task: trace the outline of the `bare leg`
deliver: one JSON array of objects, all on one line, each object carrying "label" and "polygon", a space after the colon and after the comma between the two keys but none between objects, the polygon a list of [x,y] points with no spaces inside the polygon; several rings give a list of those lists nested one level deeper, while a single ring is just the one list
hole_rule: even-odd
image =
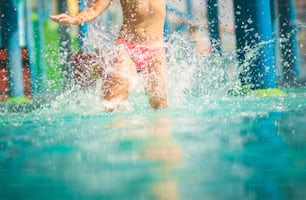
[{"label": "bare leg", "polygon": [[126,101],[128,98],[130,84],[130,80],[129,82],[131,76],[136,73],[136,69],[135,65],[129,57],[126,52],[123,51],[118,54],[119,56],[120,54],[120,58],[116,58],[113,65],[112,69],[108,72],[109,71],[104,71],[103,73],[101,91],[101,98],[104,100],[117,104],[115,108],[113,109],[120,109],[120,104]]},{"label": "bare leg", "polygon": [[145,87],[146,91],[147,94],[149,98],[149,102],[150,106],[154,109],[159,109],[168,107],[167,102],[167,83],[166,62],[164,48],[163,50],[155,52],[152,55],[152,59],[150,63],[145,67],[144,73],[144,77],[146,81]]}]

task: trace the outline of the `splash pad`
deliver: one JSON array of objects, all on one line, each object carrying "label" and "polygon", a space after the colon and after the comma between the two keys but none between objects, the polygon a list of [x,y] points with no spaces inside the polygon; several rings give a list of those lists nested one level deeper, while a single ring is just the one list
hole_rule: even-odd
[{"label": "splash pad", "polygon": [[[124,111],[108,113],[99,96],[100,88],[98,84],[85,89],[76,84],[59,94],[33,99],[35,107],[26,112],[13,112],[6,106],[0,108],[0,177],[1,183],[0,198],[11,199],[165,199],[303,199],[306,195],[304,190],[305,180],[305,139],[304,135],[306,114],[306,88],[281,88],[286,95],[268,96],[245,92],[249,95],[231,95],[229,91],[241,89],[239,63],[236,59],[236,52],[220,55],[199,56],[194,50],[194,46],[184,36],[173,34],[170,38],[168,53],[169,101],[170,107],[164,110],[154,111],[149,108],[146,97],[140,84],[132,92],[129,99],[130,107]],[[244,64],[248,65],[257,54],[256,50],[251,48],[247,55],[251,59]],[[106,49],[113,46],[108,43],[102,43]],[[90,56],[94,51],[88,51]],[[97,35],[100,39],[105,37]]]}]

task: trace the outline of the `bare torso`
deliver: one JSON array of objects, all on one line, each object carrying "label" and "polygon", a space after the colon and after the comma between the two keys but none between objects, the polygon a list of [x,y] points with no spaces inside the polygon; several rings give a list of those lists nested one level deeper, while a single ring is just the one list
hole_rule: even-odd
[{"label": "bare torso", "polygon": [[123,18],[124,16],[122,27],[120,33],[120,37],[124,38],[136,44],[144,45],[148,45],[152,46],[161,44],[163,41],[164,24],[166,13],[166,0],[120,0],[122,6],[123,14]]}]

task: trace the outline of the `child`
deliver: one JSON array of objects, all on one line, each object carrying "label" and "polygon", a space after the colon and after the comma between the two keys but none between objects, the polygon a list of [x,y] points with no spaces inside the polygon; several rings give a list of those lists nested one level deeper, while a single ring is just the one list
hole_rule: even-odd
[{"label": "child", "polygon": [[[128,97],[130,81],[133,76],[139,71],[143,76],[145,81],[145,90],[149,98],[149,104],[154,109],[167,108],[167,99],[166,95],[167,91],[165,48],[163,35],[166,10],[166,0],[120,0],[123,13],[123,23],[118,37],[117,38],[117,43],[124,46],[124,49],[117,53],[113,60],[113,70],[106,72],[102,62],[101,65],[100,75],[105,74],[102,77],[102,99],[107,101],[122,102],[126,101]],[[89,7],[74,16],[70,16],[66,14],[62,14],[50,16],[50,19],[62,25],[77,25],[92,21],[105,11],[111,3],[111,0],[95,0],[90,2]]]}]

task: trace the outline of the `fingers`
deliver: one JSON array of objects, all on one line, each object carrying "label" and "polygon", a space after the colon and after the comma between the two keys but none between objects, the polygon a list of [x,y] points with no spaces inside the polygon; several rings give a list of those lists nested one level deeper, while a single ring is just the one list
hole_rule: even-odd
[{"label": "fingers", "polygon": [[66,14],[61,14],[57,15],[50,15],[49,18],[53,21],[58,23],[64,25],[72,24],[72,21],[70,16]]},{"label": "fingers", "polygon": [[48,17],[52,20],[57,22],[58,20],[59,22],[59,19],[64,17],[66,15],[64,14],[60,14],[58,15],[51,15]]}]

